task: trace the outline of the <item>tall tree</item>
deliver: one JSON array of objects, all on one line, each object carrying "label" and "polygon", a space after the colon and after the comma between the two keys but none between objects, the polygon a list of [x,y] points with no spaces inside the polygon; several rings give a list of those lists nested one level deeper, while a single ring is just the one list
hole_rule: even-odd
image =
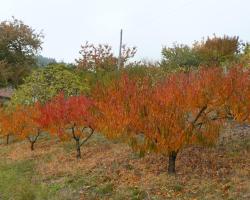
[{"label": "tall tree", "polygon": [[11,85],[16,86],[21,83],[23,78],[30,73],[31,68],[35,63],[35,56],[41,48],[41,44],[42,44],[41,40],[43,37],[42,33],[36,33],[36,31],[29,26],[25,24],[22,21],[15,19],[14,16],[12,20],[1,21],[0,26],[0,62],[5,62],[9,72],[6,76],[1,77],[1,82],[2,84],[6,83]]}]

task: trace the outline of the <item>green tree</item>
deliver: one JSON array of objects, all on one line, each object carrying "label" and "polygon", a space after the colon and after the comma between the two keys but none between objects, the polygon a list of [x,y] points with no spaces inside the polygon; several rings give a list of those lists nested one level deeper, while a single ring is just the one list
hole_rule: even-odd
[{"label": "green tree", "polygon": [[9,84],[15,86],[21,83],[24,77],[28,75],[31,71],[31,69],[36,63],[35,55],[41,50],[41,46],[42,42],[41,40],[43,37],[42,33],[36,33],[36,31],[29,26],[25,24],[21,21],[16,19],[13,16],[12,20],[8,20],[0,22],[0,62],[5,62],[5,71],[8,71],[8,73],[5,73],[3,77],[2,73],[0,77],[1,78],[0,82],[2,86]]},{"label": "green tree", "polygon": [[81,78],[80,76],[75,73],[72,69],[65,66],[61,64],[56,64],[54,65],[50,65],[46,67],[33,71],[32,74],[24,79],[24,83],[17,89],[13,96],[12,101],[13,104],[24,104],[29,105],[34,103],[38,101],[43,104],[45,103],[60,92],[63,91],[66,96],[77,95],[88,91],[88,87]]},{"label": "green tree", "polygon": [[248,67],[250,67],[250,43],[246,43],[244,46],[244,48],[242,54],[240,56],[240,63]]},{"label": "green tree", "polygon": [[181,68],[185,68],[185,69],[198,66],[200,62],[198,58],[196,53],[194,52],[192,48],[187,45],[181,44],[176,44],[176,43],[172,46],[174,47],[165,47],[162,49],[162,53],[163,59],[162,58],[161,66],[167,70],[171,70]]}]

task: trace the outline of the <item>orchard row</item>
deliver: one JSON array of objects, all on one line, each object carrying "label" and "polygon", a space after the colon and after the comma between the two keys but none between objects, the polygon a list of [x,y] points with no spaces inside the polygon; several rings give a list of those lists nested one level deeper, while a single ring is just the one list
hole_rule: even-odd
[{"label": "orchard row", "polygon": [[103,134],[110,139],[118,138],[122,141],[130,144],[134,150],[146,153],[155,152],[169,157],[168,172],[175,173],[175,161],[179,151],[190,145],[212,145],[216,143],[223,125],[229,120],[235,120],[239,122],[249,121],[250,107],[250,70],[242,67],[234,67],[227,70],[209,67],[211,68],[202,68],[188,72],[181,72],[169,74],[162,80],[156,82],[146,77],[139,78],[133,77],[126,73],[123,73],[106,84],[99,84],[87,95],[67,95],[61,92],[46,102],[41,102],[37,98],[34,104],[9,106],[8,108],[2,108],[0,114],[0,129],[2,136],[8,137],[12,135],[30,142],[31,150],[34,150],[34,146],[42,132],[46,132],[63,140],[73,140],[76,144],[77,158],[81,158],[81,148],[93,134]]}]

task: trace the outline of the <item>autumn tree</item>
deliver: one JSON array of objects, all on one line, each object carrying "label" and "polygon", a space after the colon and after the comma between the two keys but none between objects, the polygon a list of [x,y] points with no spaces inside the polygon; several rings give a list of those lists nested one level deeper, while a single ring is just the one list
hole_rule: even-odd
[{"label": "autumn tree", "polygon": [[15,131],[15,128],[13,126],[13,121],[14,123],[13,116],[13,112],[9,109],[5,108],[1,108],[0,113],[0,133],[2,137],[6,137],[6,144],[9,144],[9,141],[11,134],[12,136]]},{"label": "autumn tree", "polygon": [[146,137],[150,138],[150,145],[154,146],[157,152],[168,155],[169,158],[168,173],[175,173],[175,161],[179,151],[188,145],[193,144],[211,145],[215,143],[219,135],[220,127],[223,127],[223,120],[227,117],[223,108],[226,98],[223,94],[224,90],[223,85],[224,75],[222,69],[214,68],[211,69],[201,70],[197,72],[186,73],[182,73],[171,76],[163,83],[160,84],[156,89],[151,102],[148,106],[148,115],[146,118],[151,126],[145,126],[145,133],[150,134]]},{"label": "autumn tree", "polygon": [[15,110],[12,106],[8,106],[8,107],[1,108],[0,119],[1,134],[7,138],[6,141],[7,144],[9,144],[9,140],[10,136],[14,136],[18,133],[23,130],[23,128],[19,128],[24,126],[23,121],[24,116],[22,115],[21,114],[19,118],[16,114],[16,107]]},{"label": "autumn tree", "polygon": [[250,122],[250,103],[249,99],[250,97],[250,79],[249,81],[250,73],[250,69],[239,66],[237,67],[231,68],[227,73],[227,75],[224,81],[223,87],[225,92],[223,94],[227,97],[225,102],[224,105],[227,115],[236,121],[241,122]]},{"label": "autumn tree", "polygon": [[29,26],[25,24],[21,21],[14,18],[12,20],[8,20],[0,22],[0,63],[5,62],[5,70],[9,73],[1,74],[0,78],[2,79],[0,81],[3,87],[8,84],[15,86],[19,85],[22,81],[22,79],[30,73],[31,67],[36,64],[35,56],[41,49],[41,44],[42,44],[41,40],[43,37],[42,33],[38,33],[33,29]]},{"label": "autumn tree", "polygon": [[91,100],[84,96],[75,96],[65,97],[64,93],[61,93],[55,97],[45,105],[42,112],[45,117],[45,121],[51,134],[56,134],[59,138],[64,139],[72,139],[75,141],[77,154],[76,156],[78,159],[81,158],[81,146],[83,146],[93,134],[95,126],[94,122],[94,118],[92,114],[92,105],[93,105]]},{"label": "autumn tree", "polygon": [[235,36],[232,37],[224,35],[223,37],[219,37],[215,35],[212,37],[207,37],[207,39],[199,42],[194,43],[193,48],[196,53],[201,61],[201,65],[216,66],[214,65],[219,66],[225,63],[231,62],[236,60],[237,56],[240,52],[241,48],[241,43],[239,39],[239,37]]},{"label": "autumn tree", "polygon": [[111,82],[107,85],[98,85],[92,94],[96,105],[98,109],[97,124],[98,130],[104,134],[109,138],[123,138],[124,140],[129,142],[134,135],[127,132],[134,131],[136,122],[138,122],[138,116],[137,110],[139,101],[141,95],[147,95],[148,93],[147,88],[144,94],[142,91],[140,91],[136,80],[130,78],[126,75],[122,75],[122,78],[118,77]]},{"label": "autumn tree", "polygon": [[214,35],[214,36],[203,39],[200,41],[195,41],[192,45],[188,45],[175,43],[170,47],[165,46],[162,50],[162,54],[161,67],[168,71],[186,71],[199,66],[221,66],[226,67],[233,66],[240,61],[241,62],[247,59],[247,54],[242,55],[245,46],[247,51],[247,43],[243,43],[237,36],[229,36],[225,35],[221,37]]},{"label": "autumn tree", "polygon": [[[94,72],[101,71],[112,71],[116,69],[117,69],[117,65],[118,59],[114,54],[112,51],[112,47],[106,44],[102,44],[96,45],[86,42],[85,44],[81,46],[80,55],[82,56],[78,59],[76,59],[77,65],[77,69],[80,70],[86,70]],[[122,48],[122,57],[121,55],[122,62],[121,62],[123,67],[129,59],[134,57],[136,53],[136,48],[134,47],[130,48],[123,45]]]},{"label": "autumn tree", "polygon": [[[243,70],[239,70],[231,69],[227,74],[220,68],[209,68],[194,71],[187,73],[176,73],[168,76],[165,80],[155,84],[146,79],[142,81],[138,81],[130,78],[126,75],[122,78],[115,81],[106,88],[99,87],[95,93],[94,93],[99,111],[98,126],[99,130],[109,137],[115,137],[124,138],[124,140],[132,145],[134,149],[146,152],[153,151],[168,156],[169,160],[168,171],[171,175],[175,173],[175,162],[179,151],[192,144],[211,145],[215,143],[219,135],[220,129],[223,126],[226,119],[235,119],[239,121],[246,120],[249,115],[249,104],[246,104],[249,94],[249,89],[250,85],[248,73]],[[240,95],[237,94],[245,91]]]},{"label": "autumn tree", "polygon": [[26,106],[24,106],[20,105],[15,108],[13,115],[15,124],[11,125],[16,127],[15,135],[19,138],[22,139],[27,139],[29,142],[31,151],[35,150],[34,149],[34,146],[42,132],[46,127],[47,129],[47,122],[45,117],[42,112],[42,105],[38,103],[35,103],[37,104]]}]

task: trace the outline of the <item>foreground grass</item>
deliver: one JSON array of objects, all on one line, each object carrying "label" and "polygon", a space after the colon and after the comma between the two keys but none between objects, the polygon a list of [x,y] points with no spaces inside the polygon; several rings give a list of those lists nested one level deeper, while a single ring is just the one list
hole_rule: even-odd
[{"label": "foreground grass", "polygon": [[121,200],[125,199],[138,200],[148,199],[152,200],[175,199],[214,199],[235,199],[239,200],[250,199],[250,140],[236,141],[223,145],[207,149],[195,147],[186,149],[181,153],[177,159],[177,175],[173,177],[166,174],[167,162],[167,158],[157,155],[147,155],[142,158],[138,155],[132,152],[130,148],[125,145],[117,143],[112,143],[97,135],[82,149],[83,158],[79,161],[75,160],[74,143],[66,142],[62,143],[55,140],[49,140],[44,138],[38,142],[34,152],[29,151],[29,144],[25,142],[16,142],[7,146],[2,144],[0,147],[0,200],[33,200],[60,199],[64,200],[79,199],[112,199]]}]

